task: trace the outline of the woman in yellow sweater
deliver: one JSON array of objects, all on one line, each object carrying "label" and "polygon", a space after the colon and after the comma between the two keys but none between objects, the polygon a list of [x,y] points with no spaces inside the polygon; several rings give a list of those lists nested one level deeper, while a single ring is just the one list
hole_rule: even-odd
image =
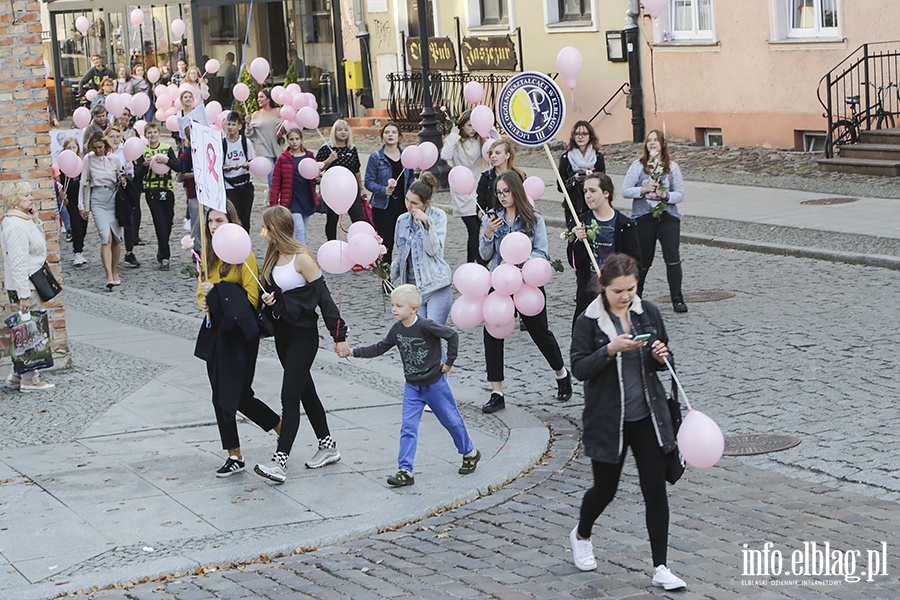
[{"label": "woman in yellow sweater", "polygon": [[240,223],[235,206],[228,200],[225,213],[214,210],[207,211],[205,249],[208,277],[197,286],[198,305],[207,314],[197,339],[195,355],[206,361],[216,419],[223,448],[228,451],[228,459],[216,472],[217,477],[227,477],[244,469],[245,465],[241,452],[236,423],[236,411],[240,412],[267,432],[274,429],[280,435],[280,416],[255,396],[252,387],[258,351],[260,333],[256,315],[260,294],[256,278],[258,267],[253,253],[243,265],[232,265],[224,262],[215,253],[211,241],[217,228],[227,223]]}]

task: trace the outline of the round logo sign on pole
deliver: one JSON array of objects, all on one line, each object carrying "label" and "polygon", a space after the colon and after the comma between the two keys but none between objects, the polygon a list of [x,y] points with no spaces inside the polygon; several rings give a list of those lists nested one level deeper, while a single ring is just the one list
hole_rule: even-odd
[{"label": "round logo sign on pole", "polygon": [[546,74],[538,72],[522,72],[510,78],[501,90],[497,101],[496,112],[500,124],[507,135],[516,143],[527,146],[539,146],[553,139],[559,131],[565,119],[565,103],[562,91],[556,83]]}]

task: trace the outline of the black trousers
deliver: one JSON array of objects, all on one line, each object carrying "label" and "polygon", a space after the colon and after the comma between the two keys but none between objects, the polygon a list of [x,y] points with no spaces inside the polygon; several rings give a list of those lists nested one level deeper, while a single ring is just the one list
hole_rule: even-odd
[{"label": "black trousers", "polygon": [[140,190],[137,184],[133,180],[128,182],[125,188],[125,198],[131,210],[128,218],[124,219],[122,223],[124,234],[125,253],[131,253],[139,236],[140,204]]},{"label": "black trousers", "polygon": [[75,198],[69,197],[68,203],[66,207],[70,217],[71,228],[73,249],[73,253],[82,253],[84,248],[84,242],[88,225],[88,221],[82,218],[78,210],[77,194]]},{"label": "black trousers", "polygon": [[[337,239],[337,228],[339,220],[339,215],[326,205],[326,218],[325,233],[328,241]],[[348,210],[347,214],[350,218],[352,223],[365,220],[364,215],[361,196],[359,194],[354,202]]]},{"label": "black trousers", "polygon": [[[530,317],[521,314],[521,321],[526,325],[528,333],[552,369],[556,371],[563,369],[564,363],[560,348],[554,334],[549,330],[546,305],[539,314]],[[484,343],[487,377],[488,382],[504,381],[504,340],[495,338],[484,328]],[[540,288],[543,294],[544,289]]]},{"label": "black trousers", "polygon": [[669,515],[665,474],[665,455],[659,445],[652,421],[652,417],[648,416],[640,421],[624,423],[624,437],[623,454],[617,463],[592,462],[594,477],[594,486],[585,493],[581,506],[578,533],[582,538],[590,538],[593,524],[615,496],[625,458],[625,451],[630,446],[637,465],[641,490],[645,503],[645,520],[650,542],[654,568],[667,562]]},{"label": "black trousers", "polygon": [[475,215],[461,217],[465,225],[467,232],[467,255],[466,262],[480,262],[480,257],[478,249],[479,245],[478,237],[480,232],[481,221],[477,215]]},{"label": "black trousers", "polygon": [[[262,401],[255,397],[252,386],[258,354],[259,340],[245,344],[247,357],[243,382],[243,389],[238,407],[238,411],[260,427],[265,431],[270,431],[276,427],[280,419],[279,415]],[[220,392],[217,388],[213,374],[213,365],[207,363],[208,374],[212,389],[212,400],[215,412],[216,420],[223,449],[229,450],[240,447],[237,425],[234,414],[227,414],[221,410],[218,398]]]},{"label": "black trousers", "polygon": [[667,278],[672,302],[683,301],[682,288],[682,281],[683,277],[679,250],[680,244],[680,220],[664,211],[659,219],[647,214],[636,219],[637,231],[642,259],[638,290],[638,295],[642,296],[646,277],[654,259],[657,239],[661,245],[667,272]]},{"label": "black trousers", "polygon": [[174,212],[174,194],[172,190],[145,190],[145,198],[150,211],[156,235],[158,247],[156,261],[170,260],[170,252],[169,239],[173,228]]},{"label": "black trousers", "polygon": [[250,221],[252,212],[254,196],[254,188],[251,182],[244,185],[230,189],[226,189],[226,197],[234,204],[241,222],[242,227],[249,233],[250,231]]},{"label": "black trousers", "polygon": [[289,455],[299,429],[301,403],[318,440],[330,436],[325,409],[317,393],[311,374],[311,368],[318,350],[318,329],[298,327],[282,321],[277,322],[275,333],[275,344],[278,356],[284,370],[281,395],[282,407],[282,425],[277,447],[278,451]]},{"label": "black trousers", "polygon": [[575,299],[575,311],[573,316],[572,325],[573,330],[578,317],[583,313],[593,300],[597,298],[598,294],[596,290],[597,278],[593,272],[589,272],[586,276],[579,274],[577,277],[577,285]]},{"label": "black trousers", "polygon": [[405,208],[402,209],[393,207],[390,206],[385,209],[372,208],[373,220],[373,224],[379,236],[383,239],[383,243],[387,250],[383,258],[389,265],[392,260],[392,253],[394,246],[394,238],[397,219],[405,212]]}]

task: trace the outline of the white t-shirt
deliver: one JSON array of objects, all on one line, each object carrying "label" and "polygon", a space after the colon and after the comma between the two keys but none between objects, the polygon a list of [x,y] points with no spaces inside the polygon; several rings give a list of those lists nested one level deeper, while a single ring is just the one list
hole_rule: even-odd
[{"label": "white t-shirt", "polygon": [[231,170],[224,170],[231,166],[241,165],[247,163],[255,157],[254,150],[252,145],[249,140],[246,141],[247,153],[244,153],[244,146],[239,135],[237,140],[233,142],[225,138],[226,148],[223,165],[223,172],[225,179],[225,189],[234,189],[234,185],[230,184],[228,180],[233,180],[237,178],[249,177],[249,170],[246,168]]}]

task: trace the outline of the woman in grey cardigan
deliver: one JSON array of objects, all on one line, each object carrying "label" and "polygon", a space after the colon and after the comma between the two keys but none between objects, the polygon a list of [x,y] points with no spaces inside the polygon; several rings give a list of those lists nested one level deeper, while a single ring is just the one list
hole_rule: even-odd
[{"label": "woman in grey cardigan", "polygon": [[[9,182],[3,189],[2,198],[7,212],[0,226],[0,237],[4,254],[5,285],[11,304],[17,304],[19,312],[26,313],[33,309],[42,309],[43,305],[29,277],[43,266],[47,256],[45,233],[36,218],[31,185],[24,181]],[[40,391],[53,388],[55,384],[39,381],[38,371],[27,372],[19,376],[12,368],[6,380],[8,386],[23,391]]]}]

